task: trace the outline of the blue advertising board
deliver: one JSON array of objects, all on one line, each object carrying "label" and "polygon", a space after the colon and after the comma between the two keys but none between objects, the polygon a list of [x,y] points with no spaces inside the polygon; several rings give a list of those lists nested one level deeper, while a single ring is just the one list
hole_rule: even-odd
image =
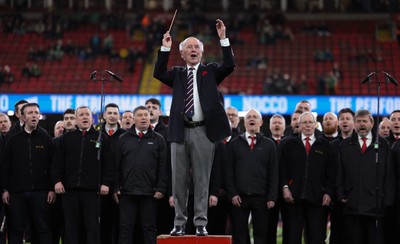
[{"label": "blue advertising board", "polygon": [[[277,95],[245,96],[237,95],[225,95],[225,107],[232,106],[238,108],[239,111],[246,111],[252,108],[259,110],[263,115],[271,115],[277,113],[284,115],[290,115],[294,110],[296,103],[301,100],[308,100],[312,105],[312,111],[320,115],[330,111],[336,113],[341,109],[347,107],[355,111],[362,109],[366,109],[370,111],[375,115],[377,111],[378,100],[377,97],[367,96],[309,96],[295,95],[291,96]],[[58,114],[62,113],[68,108],[75,108],[82,105],[89,106],[95,113],[100,111],[100,95],[76,94],[0,94],[0,112],[6,112],[13,109],[13,105],[19,100],[24,99],[30,102],[35,102],[39,104],[41,112],[45,114]],[[172,99],[172,95],[148,95],[114,94],[110,95],[106,94],[104,104],[111,103],[115,103],[119,105],[121,111],[132,110],[139,105],[143,105],[148,98],[154,97],[160,100],[163,106],[163,114],[168,115]],[[389,115],[394,109],[400,109],[400,97],[393,97],[385,96],[380,98],[380,114],[384,116]]]}]

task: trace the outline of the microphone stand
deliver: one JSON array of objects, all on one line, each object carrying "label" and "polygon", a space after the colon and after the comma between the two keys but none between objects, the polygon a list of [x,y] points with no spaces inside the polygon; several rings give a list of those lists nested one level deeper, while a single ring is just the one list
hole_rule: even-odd
[{"label": "microphone stand", "polygon": [[98,181],[98,223],[100,228],[101,218],[101,208],[100,210],[101,202],[100,192],[101,188],[101,176],[102,170],[101,166],[102,162],[101,157],[102,142],[103,124],[102,122],[104,110],[104,102],[105,98],[104,91],[105,82],[107,81],[112,82],[114,78],[115,79],[122,83],[122,79],[119,76],[112,72],[108,70],[103,70],[99,71],[93,71],[90,75],[89,79],[95,81],[101,81],[101,86],[100,113],[100,117],[99,122],[100,120],[99,132],[97,140],[95,146],[97,150],[97,158],[99,170]]},{"label": "microphone stand", "polygon": [[[377,124],[379,124],[380,114],[380,91],[381,83],[383,83],[383,81],[381,81],[381,76],[383,75],[385,79],[384,83],[388,84],[391,83],[395,85],[396,86],[398,86],[398,82],[391,76],[387,73],[387,72],[384,71],[380,72],[381,73],[374,72],[370,73],[367,77],[363,79],[362,84],[372,83],[376,83],[377,85]],[[376,242],[377,244],[379,240],[378,236],[379,230],[379,217],[378,219],[379,211],[379,199],[380,201],[379,194],[379,143],[380,145],[379,138],[379,128],[377,128],[376,131],[374,146],[375,155],[376,175],[376,222],[375,220],[376,226]],[[375,80],[372,78],[376,77],[376,79]]]}]

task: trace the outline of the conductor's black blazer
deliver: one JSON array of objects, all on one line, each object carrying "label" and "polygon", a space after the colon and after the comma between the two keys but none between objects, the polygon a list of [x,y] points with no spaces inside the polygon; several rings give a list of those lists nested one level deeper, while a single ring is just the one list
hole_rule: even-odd
[{"label": "conductor's black blazer", "polygon": [[[223,104],[220,98],[217,87],[229,74],[233,72],[235,65],[235,61],[231,46],[226,47],[222,47],[223,57],[223,64],[214,63],[200,64],[197,73],[197,83],[200,102],[204,117],[207,136],[210,141],[214,142],[227,137],[232,133],[230,127]],[[168,140],[172,142],[182,142],[184,138],[184,112],[187,75],[187,66],[176,66],[169,70],[167,68],[168,61],[170,52],[165,52],[159,50],[154,72],[154,77],[173,89],[173,96],[170,113]]]}]

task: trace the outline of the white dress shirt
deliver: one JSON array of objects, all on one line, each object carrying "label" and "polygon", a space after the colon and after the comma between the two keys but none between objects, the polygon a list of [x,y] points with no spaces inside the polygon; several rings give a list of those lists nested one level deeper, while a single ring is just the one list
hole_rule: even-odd
[{"label": "white dress shirt", "polygon": [[[366,138],[367,138],[366,142],[366,146],[369,147],[369,146],[372,142],[372,134],[373,133],[369,132]],[[360,146],[361,149],[363,144],[364,143],[362,139],[363,138],[358,135],[358,139]]]},{"label": "white dress shirt", "polygon": [[[252,135],[250,133],[246,132],[245,133],[245,134],[247,141],[250,147],[250,145],[252,140],[251,141],[251,137]],[[253,135],[254,137],[254,144],[256,144],[256,134]]]},{"label": "white dress shirt", "polygon": [[[310,146],[312,146],[316,139],[315,135],[314,134],[311,136],[307,136],[311,139],[309,140]],[[301,134],[301,138],[304,145],[305,147],[306,143],[306,138],[308,137],[303,134]]]},{"label": "white dress shirt", "polygon": [[194,121],[203,121],[204,119],[204,117],[200,102],[198,90],[197,79],[197,71],[199,67],[200,63],[194,66],[187,66],[187,69],[189,73],[189,68],[194,68],[193,71],[193,95],[194,109],[194,113],[192,119]]}]

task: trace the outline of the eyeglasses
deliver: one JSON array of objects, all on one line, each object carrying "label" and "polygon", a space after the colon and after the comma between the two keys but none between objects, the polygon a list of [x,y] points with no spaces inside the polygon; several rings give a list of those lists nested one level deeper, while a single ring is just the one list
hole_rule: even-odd
[{"label": "eyeglasses", "polygon": [[314,124],[317,122],[311,121],[301,121],[300,124]]},{"label": "eyeglasses", "polygon": [[227,116],[230,117],[230,116],[234,117],[238,117],[238,114],[228,113],[227,112]]}]

